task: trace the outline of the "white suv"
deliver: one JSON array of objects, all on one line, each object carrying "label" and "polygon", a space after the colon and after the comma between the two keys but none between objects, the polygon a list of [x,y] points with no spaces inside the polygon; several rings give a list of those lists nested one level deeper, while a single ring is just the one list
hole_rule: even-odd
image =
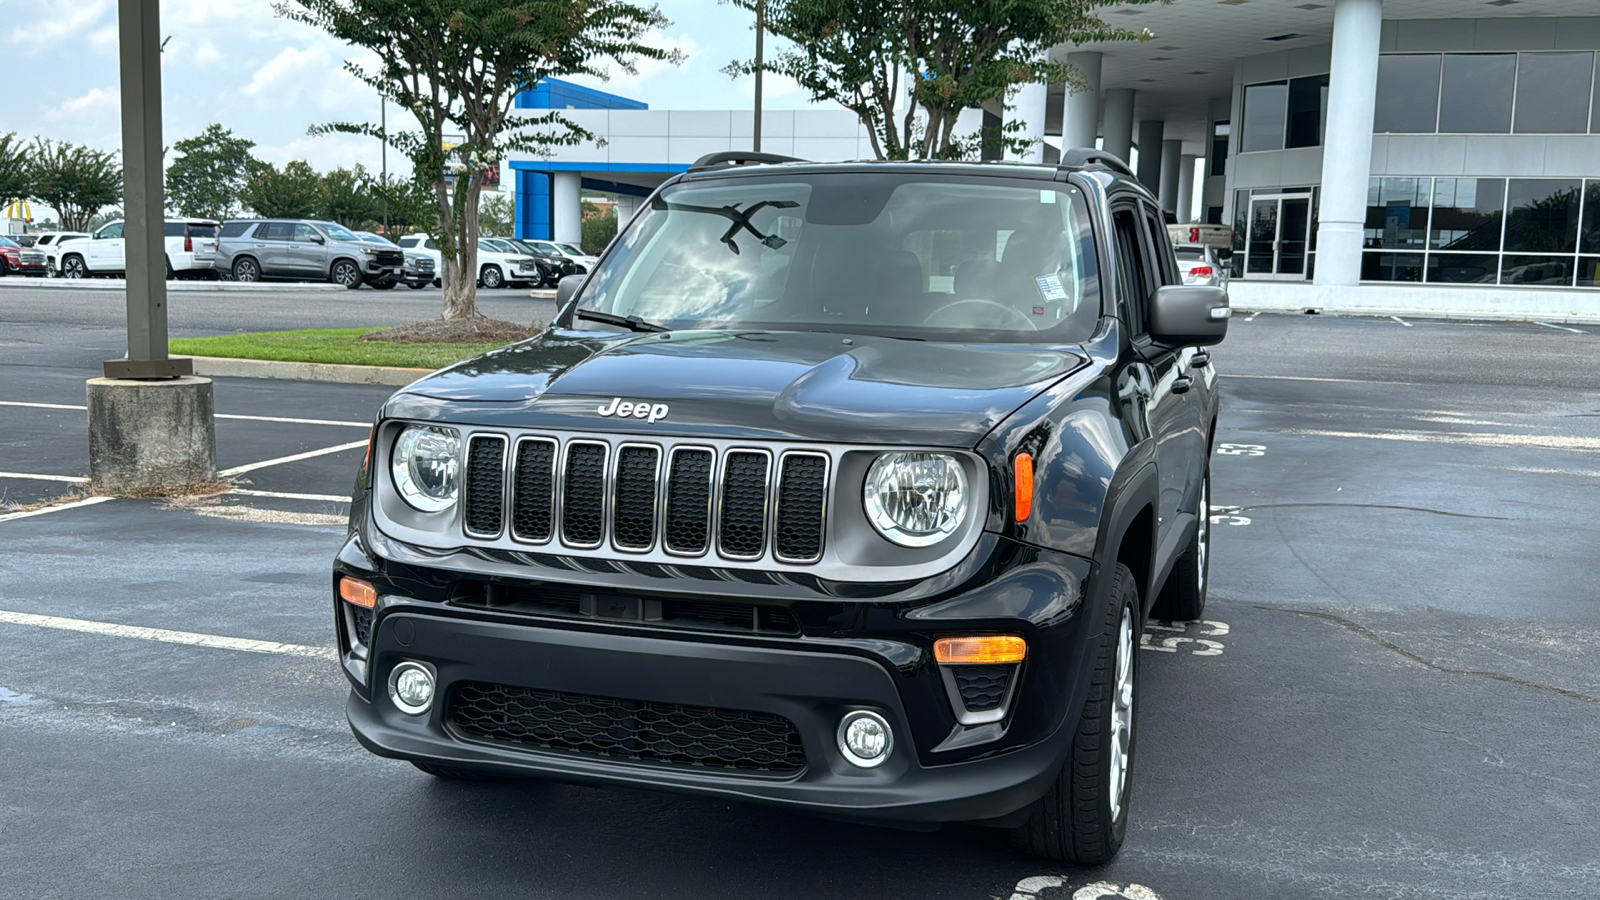
[{"label": "white suv", "polygon": [[42,251],[46,254],[47,262],[47,274],[52,277],[58,274],[58,259],[60,244],[70,240],[89,237],[88,233],[67,231],[53,231],[40,234],[35,245],[35,249]]},{"label": "white suv", "polygon": [[[533,257],[500,252],[484,240],[479,241],[478,256],[479,268],[478,281],[481,286],[491,289],[502,288],[516,283],[521,284],[538,283],[542,277]],[[435,240],[428,234],[412,233],[399,238],[398,243],[404,250],[425,253],[434,260],[436,271],[443,274],[442,255]]]},{"label": "white suv", "polygon": [[[105,224],[90,237],[61,241],[56,248],[56,269],[62,277],[73,278],[107,275],[122,275],[125,271],[125,253],[124,222],[120,220]],[[170,218],[165,220],[164,242],[166,253],[167,274],[169,278],[187,275],[210,278],[214,276],[212,261],[216,249],[219,223],[213,220],[193,218]]]}]

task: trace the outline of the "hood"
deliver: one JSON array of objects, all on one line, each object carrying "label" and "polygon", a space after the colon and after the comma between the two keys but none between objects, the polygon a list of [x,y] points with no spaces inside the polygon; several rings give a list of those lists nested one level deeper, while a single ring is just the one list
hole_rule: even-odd
[{"label": "hood", "polygon": [[[971,447],[1006,416],[1053,383],[1086,363],[1080,349],[1005,345],[960,345],[811,332],[683,331],[664,334],[622,334],[557,330],[458,364],[413,383],[390,399],[388,415],[495,426],[641,434],[858,443],[912,443],[928,446]],[[653,420],[617,416],[617,402],[667,409]]]}]

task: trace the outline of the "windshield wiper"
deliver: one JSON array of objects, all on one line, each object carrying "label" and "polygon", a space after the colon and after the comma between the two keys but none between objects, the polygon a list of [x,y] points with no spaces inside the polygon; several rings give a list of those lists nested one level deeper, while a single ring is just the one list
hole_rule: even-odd
[{"label": "windshield wiper", "polygon": [[623,327],[636,332],[653,333],[670,331],[667,327],[646,321],[637,316],[630,315],[625,317],[598,311],[579,309],[575,314],[577,318]]}]

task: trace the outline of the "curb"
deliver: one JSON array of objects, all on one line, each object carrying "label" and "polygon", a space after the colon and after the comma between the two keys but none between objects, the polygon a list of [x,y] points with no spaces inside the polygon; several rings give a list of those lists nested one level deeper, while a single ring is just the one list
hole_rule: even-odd
[{"label": "curb", "polygon": [[[168,293],[211,292],[347,292],[343,286],[331,284],[286,282],[280,283],[246,283],[219,281],[187,281],[173,280],[166,282]],[[101,279],[97,278],[75,279],[10,276],[0,278],[0,288],[126,292],[125,279]]]},{"label": "curb", "polygon": [[1387,318],[1398,317],[1411,319],[1448,321],[1513,322],[1540,324],[1585,325],[1600,325],[1600,316],[1562,315],[1535,316],[1484,309],[1435,310],[1399,307],[1365,307],[1313,306],[1230,302],[1235,315],[1262,313],[1304,316],[1313,308],[1316,315],[1335,317]]},{"label": "curb", "polygon": [[396,386],[407,385],[434,370],[423,368],[368,366],[192,356],[195,375],[211,377],[234,377],[293,380],[333,383]]}]

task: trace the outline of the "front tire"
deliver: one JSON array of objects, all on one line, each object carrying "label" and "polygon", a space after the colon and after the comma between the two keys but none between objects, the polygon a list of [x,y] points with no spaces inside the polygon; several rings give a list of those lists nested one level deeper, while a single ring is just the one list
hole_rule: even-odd
[{"label": "front tire", "polygon": [[1118,562],[1112,574],[1111,599],[1095,624],[1099,630],[1088,650],[1094,657],[1090,688],[1064,766],[1048,792],[1036,802],[1027,821],[1010,832],[1013,847],[1025,853],[1080,865],[1099,865],[1113,859],[1125,840],[1129,809],[1131,764],[1134,756],[1140,617],[1138,588],[1130,569]]},{"label": "front tire", "polygon": [[372,282],[369,286],[375,290],[388,290],[394,288],[399,283],[390,279],[386,281],[378,281]]},{"label": "front tire", "polygon": [[360,287],[362,282],[362,275],[360,269],[354,262],[347,260],[338,260],[332,266],[330,272],[330,281],[340,285],[350,290],[354,290]]},{"label": "front tire", "polygon": [[1177,560],[1152,609],[1152,618],[1170,621],[1198,621],[1204,613],[1208,589],[1211,530],[1209,507],[1210,485],[1209,464],[1207,465],[1202,478],[1198,508],[1198,520],[1194,536],[1185,551]]},{"label": "front tire", "polygon": [[480,280],[483,287],[487,289],[498,289],[505,286],[505,280],[503,275],[498,267],[492,265],[481,268]]}]

